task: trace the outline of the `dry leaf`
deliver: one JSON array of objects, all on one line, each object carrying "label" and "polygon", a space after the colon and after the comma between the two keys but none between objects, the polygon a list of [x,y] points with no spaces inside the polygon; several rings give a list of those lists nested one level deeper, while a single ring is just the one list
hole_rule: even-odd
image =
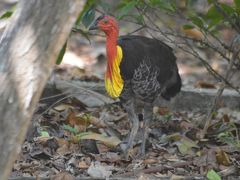
[{"label": "dry leaf", "polygon": [[73,109],[73,106],[66,104],[61,104],[56,106],[53,108],[53,109],[57,111],[63,111],[69,109]]},{"label": "dry leaf", "polygon": [[91,139],[100,141],[109,147],[115,147],[122,142],[118,139],[119,138],[113,136],[111,137],[105,136],[101,134],[90,132],[85,132],[87,133],[82,133],[78,135],[77,136],[78,140],[85,139]]},{"label": "dry leaf", "polygon": [[192,148],[199,148],[196,142],[192,140],[185,136],[178,133],[174,133],[174,134],[168,136],[168,139],[175,141],[174,144],[176,144],[180,153],[184,155],[187,154],[193,154]]},{"label": "dry leaf", "polygon": [[216,85],[205,81],[199,81],[193,86],[196,88],[201,88],[212,89],[216,89]]},{"label": "dry leaf", "polygon": [[156,159],[148,158],[150,159],[146,159],[142,162],[145,164],[154,164],[158,162],[158,160]]},{"label": "dry leaf", "polygon": [[89,165],[84,161],[80,161],[78,165],[80,169],[85,169],[89,168]]},{"label": "dry leaf", "polygon": [[63,155],[61,156],[65,155],[69,153],[69,147],[66,145],[62,145],[64,146],[60,146],[57,150],[56,152],[61,155]]},{"label": "dry leaf", "polygon": [[99,163],[100,162],[94,162],[96,163],[91,163],[91,165],[88,169],[87,172],[91,177],[96,178],[110,178],[108,177],[112,175],[112,171],[113,167],[111,166],[104,166]]},{"label": "dry leaf", "polygon": [[204,34],[203,36],[202,31],[201,33],[198,29],[194,28],[192,29],[182,29],[183,32],[188,36],[194,39],[200,40],[204,38]]},{"label": "dry leaf", "polygon": [[103,121],[95,117],[91,116],[89,120],[90,123],[94,125],[98,128],[106,128],[107,126]]},{"label": "dry leaf", "polygon": [[51,180],[74,180],[75,179],[70,173],[66,172],[61,172],[51,178]]},{"label": "dry leaf", "polygon": [[219,149],[216,153],[216,159],[218,164],[221,164],[227,166],[231,165],[230,158],[229,160],[229,155],[221,149]]}]

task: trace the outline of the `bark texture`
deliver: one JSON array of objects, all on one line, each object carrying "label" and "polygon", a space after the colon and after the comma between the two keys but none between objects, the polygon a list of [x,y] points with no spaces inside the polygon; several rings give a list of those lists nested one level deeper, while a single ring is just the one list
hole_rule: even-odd
[{"label": "bark texture", "polygon": [[20,149],[26,133],[28,125],[32,116],[35,106],[37,103],[59,53],[69,34],[73,25],[83,6],[84,0],[59,0],[57,1],[23,0],[20,1],[14,14],[1,38],[0,45],[0,83],[1,85],[0,92],[0,172],[1,180],[7,179],[16,156]]}]

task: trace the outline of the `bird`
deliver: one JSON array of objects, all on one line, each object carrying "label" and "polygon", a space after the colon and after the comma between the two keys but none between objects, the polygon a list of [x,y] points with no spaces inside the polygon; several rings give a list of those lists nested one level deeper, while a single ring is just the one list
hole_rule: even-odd
[{"label": "bird", "polygon": [[139,156],[144,156],[146,152],[146,143],[149,133],[149,124],[153,116],[153,112],[154,100],[159,97],[161,97],[166,100],[169,100],[180,92],[182,84],[178,69],[176,62],[176,57],[173,52],[173,49],[165,43],[157,39],[136,35],[131,35],[119,36],[119,26],[117,20],[112,16],[104,14],[98,17],[89,27],[89,31],[96,30],[104,31],[106,38],[106,49],[107,65],[104,79],[105,83],[105,88],[109,96],[113,98],[119,98],[127,113],[129,121],[131,125],[129,136],[122,149],[124,155],[127,159],[133,147],[136,136],[139,129],[139,117],[136,111],[136,102],[140,100],[143,104],[143,124],[141,138],[141,146],[139,150]]}]

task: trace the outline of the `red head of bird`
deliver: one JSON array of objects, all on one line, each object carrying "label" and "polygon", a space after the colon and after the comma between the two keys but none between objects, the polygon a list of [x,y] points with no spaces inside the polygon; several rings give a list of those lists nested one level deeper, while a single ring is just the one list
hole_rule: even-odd
[{"label": "red head of bird", "polygon": [[[106,35],[107,37],[113,35],[118,36],[119,29],[117,21],[113,17],[105,15],[101,15],[103,16],[98,17],[95,21],[90,27],[89,30],[99,29],[103,31]],[[113,33],[115,34],[112,34]]]},{"label": "red head of bird", "polygon": [[103,16],[98,17],[94,22],[89,28],[89,30],[94,30],[98,29],[102,31],[106,34],[106,43],[107,61],[108,61],[107,66],[106,76],[112,80],[113,70],[113,65],[117,55],[117,42],[119,31],[118,23],[117,22],[114,17],[109,16],[105,15],[101,15]]}]

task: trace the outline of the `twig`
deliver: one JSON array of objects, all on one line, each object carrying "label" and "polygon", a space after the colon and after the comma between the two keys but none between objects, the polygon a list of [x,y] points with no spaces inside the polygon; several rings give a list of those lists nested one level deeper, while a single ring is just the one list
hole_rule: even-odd
[{"label": "twig", "polygon": [[[69,84],[73,87],[78,89],[79,90],[81,91],[74,93],[70,93],[71,94],[67,96],[60,99],[51,105],[45,110],[35,118],[34,118],[35,120],[40,118],[42,116],[53,107],[57,105],[58,103],[62,102],[62,101],[75,96],[82,93],[88,93],[105,103],[107,104],[108,103],[106,99],[103,98],[105,97],[100,96],[102,95],[98,93],[88,89],[78,86],[77,86],[73,84],[67,83],[65,84]],[[65,93],[65,95],[68,94],[69,94],[69,93]]]},{"label": "twig", "polygon": [[161,165],[152,167],[145,169],[139,169],[132,172],[128,172],[123,174],[118,175],[115,177],[129,177],[137,175],[141,173],[143,173],[147,174],[160,172],[168,170],[171,170],[175,168],[185,167],[190,165],[193,163],[190,161],[186,161],[188,162],[179,162],[175,163],[172,165],[167,166],[165,165]]},{"label": "twig", "polygon": [[130,35],[139,31],[147,27],[144,25],[140,27],[133,31],[127,34]]},{"label": "twig", "polygon": [[[221,96],[227,84],[224,82],[219,89],[217,93],[215,98],[214,99],[211,109],[210,109],[208,114],[206,124],[205,122],[204,128],[201,133],[200,136],[201,139],[205,137],[207,131],[209,126],[210,125],[212,120],[212,116],[213,112],[215,112]],[[228,82],[231,78],[231,74],[234,63],[235,60],[239,53],[239,49],[238,49],[234,50],[234,51],[229,65],[224,79],[226,79]]]},{"label": "twig", "polygon": [[[217,79],[223,81],[227,85],[232,88],[237,92],[240,94],[240,90],[233,85],[221,75],[213,69],[209,63],[199,55],[199,53],[195,50],[193,48],[186,39],[182,39],[185,40],[185,45],[187,45],[190,50],[188,50],[183,47],[179,45],[173,40],[164,34],[164,33],[161,29],[161,28],[156,25],[149,16],[145,14],[145,16],[148,20],[156,29],[160,34],[165,35],[164,38],[169,42],[175,44],[175,46],[176,46],[182,50],[190,54],[199,59],[208,71],[209,72]],[[146,24],[146,28],[152,30],[152,28],[147,25]],[[149,34],[154,38],[156,38],[150,32]]]}]

